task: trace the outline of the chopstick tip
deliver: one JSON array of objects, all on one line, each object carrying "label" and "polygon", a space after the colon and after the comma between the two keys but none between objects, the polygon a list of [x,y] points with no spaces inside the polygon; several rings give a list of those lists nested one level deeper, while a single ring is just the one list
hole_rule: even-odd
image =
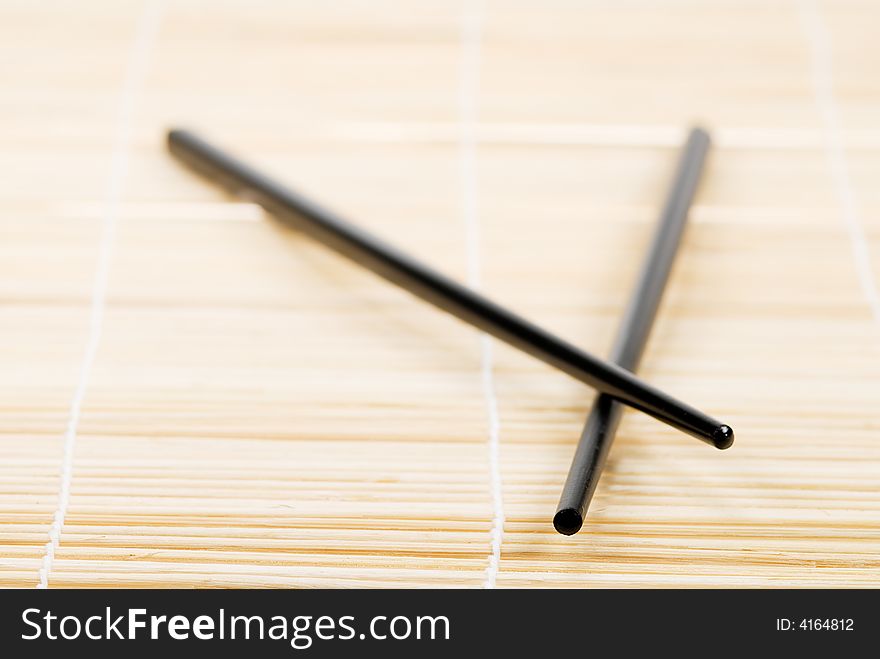
[{"label": "chopstick tip", "polygon": [[697,138],[701,139],[707,143],[707,144],[711,144],[712,139],[711,134],[708,128],[700,124],[693,124],[690,128],[689,132],[691,139]]},{"label": "chopstick tip", "polygon": [[717,449],[723,450],[729,448],[734,442],[734,431],[729,425],[721,425],[712,433],[712,440]]},{"label": "chopstick tip", "polygon": [[583,518],[580,512],[574,508],[561,508],[555,515],[553,521],[554,527],[560,534],[568,536],[573,535],[579,531],[583,524]]},{"label": "chopstick tip", "polygon": [[166,135],[166,142],[169,147],[176,143],[178,143],[192,135],[192,131],[180,126],[176,126],[168,129]]}]

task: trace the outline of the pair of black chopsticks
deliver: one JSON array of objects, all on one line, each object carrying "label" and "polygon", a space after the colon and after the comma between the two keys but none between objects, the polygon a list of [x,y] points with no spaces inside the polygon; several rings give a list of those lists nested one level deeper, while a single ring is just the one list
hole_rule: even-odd
[{"label": "pair of black chopsticks", "polygon": [[734,434],[730,427],[643,382],[631,373],[642,353],[673,260],[709,144],[706,132],[696,128],[691,134],[634,297],[628,309],[609,362],[581,350],[475,292],[438,273],[212,145],[187,130],[171,130],[168,135],[169,152],[194,169],[235,193],[246,194],[278,219],[396,285],[485,332],[565,372],[599,391],[581,438],[554,521],[557,530],[568,535],[579,530],[625,403],[722,450],[733,444]]}]

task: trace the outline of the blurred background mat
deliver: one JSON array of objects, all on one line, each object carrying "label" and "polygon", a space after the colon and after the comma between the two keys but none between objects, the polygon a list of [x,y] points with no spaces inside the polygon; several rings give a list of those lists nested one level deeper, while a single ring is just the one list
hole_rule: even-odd
[{"label": "blurred background mat", "polygon": [[[880,586],[880,89],[876,2],[786,2],[365,1],[361,2],[4,2],[0,13],[0,581],[5,586],[501,586]],[[589,350],[605,354],[638,269],[687,127],[694,120],[712,128],[716,144],[641,372],[649,381],[734,425],[738,444],[721,454],[638,413],[627,414],[583,531],[570,539],[554,533],[551,519],[592,395],[582,385],[480,335],[278,226],[251,204],[231,200],[174,162],[163,149],[167,127],[190,125],[334,209]]]}]

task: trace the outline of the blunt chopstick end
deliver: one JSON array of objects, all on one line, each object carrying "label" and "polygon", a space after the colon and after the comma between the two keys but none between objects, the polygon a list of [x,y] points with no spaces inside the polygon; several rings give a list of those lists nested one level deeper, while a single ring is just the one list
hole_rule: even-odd
[{"label": "blunt chopstick end", "polygon": [[168,130],[166,136],[166,142],[169,146],[180,139],[181,137],[185,135],[187,131],[182,128],[176,127]]},{"label": "blunt chopstick end", "polygon": [[714,445],[719,449],[723,450],[729,448],[734,442],[734,433],[732,428],[726,425],[720,425],[713,433],[712,437]]},{"label": "blunt chopstick end", "polygon": [[707,142],[711,142],[711,134],[708,128],[702,125],[698,124],[693,124],[689,130],[689,134],[693,136],[697,136],[702,139],[706,140]]},{"label": "blunt chopstick end", "polygon": [[583,524],[583,517],[580,512],[573,508],[561,508],[555,515],[553,521],[554,527],[560,534],[568,536],[576,534],[581,528]]}]

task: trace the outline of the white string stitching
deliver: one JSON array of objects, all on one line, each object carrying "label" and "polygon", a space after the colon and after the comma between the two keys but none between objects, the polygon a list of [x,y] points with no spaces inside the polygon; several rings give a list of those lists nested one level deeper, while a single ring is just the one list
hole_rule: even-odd
[{"label": "white string stitching", "polygon": [[[477,144],[476,130],[479,87],[483,12],[482,0],[470,2],[465,0],[461,20],[459,88],[459,167],[462,211],[466,233],[467,265],[467,282],[475,289],[479,289],[481,284],[480,269],[480,225],[478,179],[476,156]],[[494,589],[499,571],[505,519],[503,504],[502,480],[500,464],[500,421],[493,374],[493,343],[489,336],[483,333],[480,337],[481,367],[481,380],[488,416],[488,451],[493,514],[488,562],[484,587]]]},{"label": "white string stitching", "polygon": [[58,503],[48,534],[49,538],[39,572],[38,588],[47,588],[56,550],[59,546],[69,504],[75,446],[84,399],[102,335],[111,257],[114,244],[120,202],[129,168],[129,151],[132,135],[133,118],[137,99],[145,78],[152,49],[155,42],[162,16],[161,3],[148,1],[139,17],[136,34],[130,50],[120,96],[114,133],[97,265],[94,276],[89,321],[89,336],[81,364],[79,376],[70,406],[65,434]]},{"label": "white string stitching", "polygon": [[842,216],[848,234],[861,288],[875,320],[880,323],[880,298],[874,276],[869,248],[864,232],[860,207],[850,176],[843,143],[841,124],[833,88],[833,60],[830,38],[817,4],[813,1],[801,0],[798,5],[801,24],[811,52],[811,69],[814,98],[825,128],[826,144],[826,154]]}]

